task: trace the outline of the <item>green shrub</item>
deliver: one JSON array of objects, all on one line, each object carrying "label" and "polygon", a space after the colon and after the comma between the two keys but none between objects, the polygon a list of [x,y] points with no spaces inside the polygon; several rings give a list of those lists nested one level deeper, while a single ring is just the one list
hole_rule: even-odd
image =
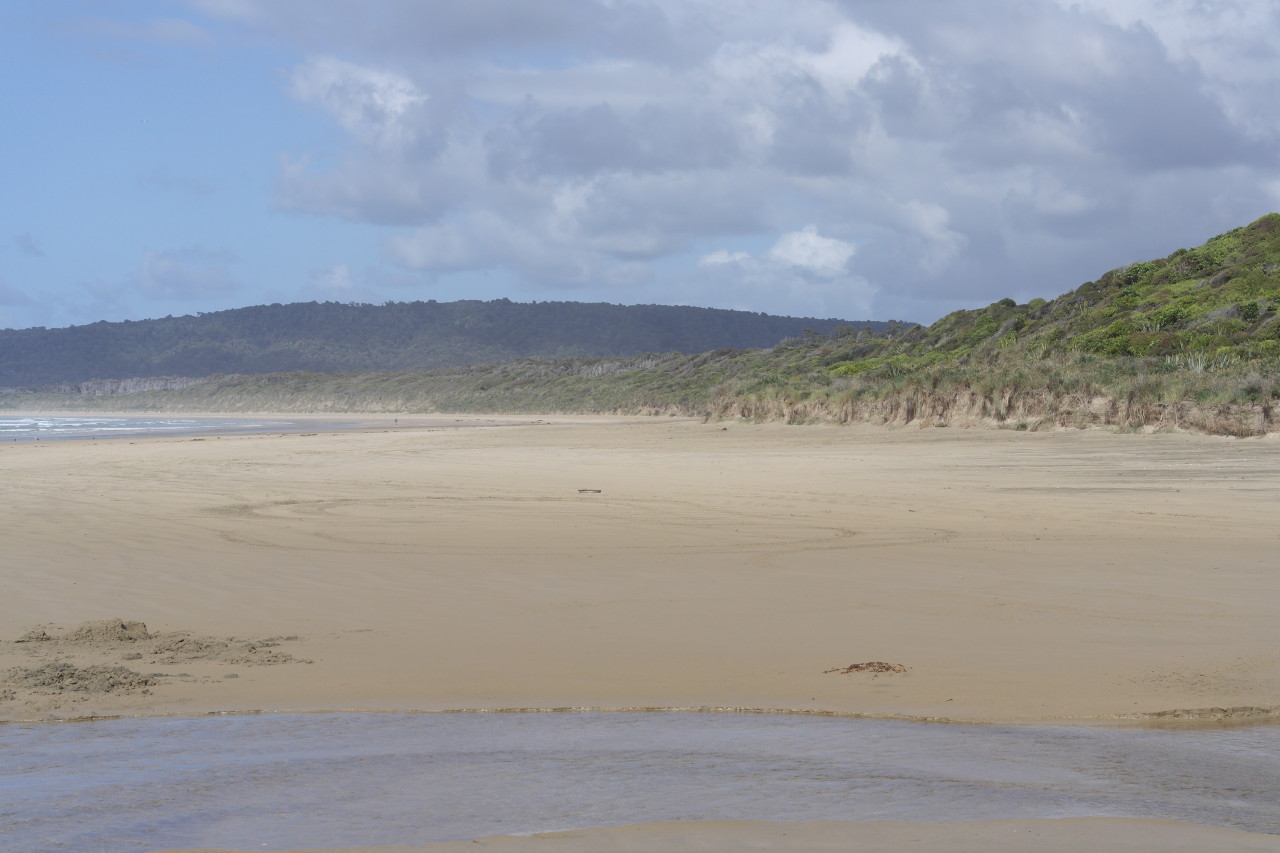
[{"label": "green shrub", "polygon": [[1134,285],[1148,279],[1160,268],[1155,262],[1140,262],[1133,264],[1126,268],[1118,277],[1123,284],[1128,285]]},{"label": "green shrub", "polygon": [[846,361],[831,366],[828,371],[831,376],[844,377],[857,375],[879,367],[884,363],[884,359],[878,358],[870,358],[857,361]]},{"label": "green shrub", "polygon": [[1115,299],[1115,305],[1123,307],[1134,307],[1139,304],[1141,295],[1139,290],[1135,287],[1131,285],[1123,288],[1117,295]]},{"label": "green shrub", "polygon": [[971,343],[980,343],[996,333],[999,327],[999,323],[992,317],[988,316],[984,316],[976,322],[970,334],[966,336],[967,340]]}]

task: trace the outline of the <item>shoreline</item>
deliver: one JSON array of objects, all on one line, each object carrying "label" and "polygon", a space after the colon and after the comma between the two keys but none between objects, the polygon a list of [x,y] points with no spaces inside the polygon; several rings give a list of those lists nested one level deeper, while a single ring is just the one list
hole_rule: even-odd
[{"label": "shoreline", "polygon": [[386,708],[353,706],[340,708],[250,708],[203,710],[196,708],[111,714],[89,714],[81,716],[0,719],[0,725],[47,725],[153,719],[196,719],[212,717],[358,715],[446,716],[451,715],[525,715],[668,714],[792,716],[877,721],[963,727],[1082,727],[1187,730],[1231,728],[1280,724],[1280,706],[1270,707],[1249,706],[1225,708],[1172,709],[1123,715],[1104,715],[1080,717],[958,719],[944,717],[834,710],[763,707],[675,706],[535,706],[424,708]]},{"label": "shoreline", "polygon": [[[450,709],[681,708],[980,724],[1195,726],[1270,722],[1279,708],[1280,584],[1267,569],[1277,538],[1266,522],[1269,499],[1280,498],[1280,467],[1266,444],[1207,437],[755,425],[622,416],[516,418],[388,415],[349,429],[203,441],[162,435],[124,442],[64,441],[0,447],[3,489],[14,509],[12,600],[1,604],[0,671],[52,662],[166,673],[149,691],[52,692],[1,685],[0,720],[16,721],[230,712],[445,712]],[[278,661],[173,655],[164,644],[263,637]],[[62,643],[82,622],[138,619],[158,638],[151,643]],[[829,674],[860,661],[890,661],[904,672]],[[14,643],[22,631],[40,625],[59,643]]]},{"label": "shoreline", "polygon": [[[1207,849],[1224,853],[1273,853],[1280,850],[1280,836],[1214,827],[1174,820],[1113,817],[1028,820],[994,820],[936,823],[893,821],[842,821],[778,822],[747,820],[698,820],[565,830],[483,838],[467,841],[388,847],[334,847],[331,853],[462,853],[480,848],[495,853],[710,853],[738,853],[749,850],[800,853],[883,853],[894,851],[929,853],[1077,853],[1081,850],[1098,850],[1107,853],[1201,853]],[[192,850],[167,849],[156,853],[198,853]],[[314,849],[291,853],[322,853]],[[223,853],[204,848],[199,853]]]},{"label": "shoreline", "polygon": [[270,429],[256,430],[247,427],[221,429],[216,426],[186,430],[110,433],[94,436],[51,436],[40,440],[57,441],[88,441],[188,439],[195,436],[214,438],[230,438],[296,434],[306,430],[317,430],[329,432],[406,430],[492,426],[519,426],[544,423],[543,419],[536,416],[506,415],[491,416],[447,413],[437,414],[401,414],[351,413],[345,418],[342,413],[327,415],[261,412],[236,413],[216,412],[196,412],[92,411],[34,411],[0,412],[0,418],[84,418],[149,420],[175,419],[195,421],[217,421],[240,422],[258,419],[273,421]]}]

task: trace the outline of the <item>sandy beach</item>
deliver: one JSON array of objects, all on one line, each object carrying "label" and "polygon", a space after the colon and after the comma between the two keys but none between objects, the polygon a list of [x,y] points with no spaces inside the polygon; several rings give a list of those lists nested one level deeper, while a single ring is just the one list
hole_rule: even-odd
[{"label": "sandy beach", "polygon": [[[438,419],[388,428],[257,436],[25,443],[0,447],[7,525],[0,670],[49,662],[183,672],[141,690],[47,692],[10,685],[2,719],[237,710],[682,707],[787,709],[965,721],[1103,721],[1178,711],[1181,717],[1273,714],[1280,699],[1280,575],[1275,572],[1280,465],[1274,440],[1078,432],[1050,433],[714,424],[672,419]],[[140,621],[151,640],[72,634],[95,620]],[[231,643],[205,660],[193,641]],[[876,662],[904,671],[843,670]],[[234,642],[258,644],[236,661]]]},{"label": "sandy beach", "polygon": [[[1276,440],[1171,435],[756,425],[671,419],[439,417],[370,423],[358,429],[247,436],[14,443],[0,448],[6,527],[0,646],[0,720],[230,711],[611,708],[771,709],[967,722],[1193,723],[1275,719],[1280,699],[1280,574],[1275,571],[1280,470]],[[862,846],[774,845],[768,849],[981,849],[909,843],[891,834]],[[751,849],[731,841],[719,846],[698,846],[553,846],[557,849]],[[487,845],[496,850],[553,849],[526,839]],[[1214,849],[1278,849],[1265,835],[1253,845]],[[1185,849],[1162,845],[1089,849]]]}]

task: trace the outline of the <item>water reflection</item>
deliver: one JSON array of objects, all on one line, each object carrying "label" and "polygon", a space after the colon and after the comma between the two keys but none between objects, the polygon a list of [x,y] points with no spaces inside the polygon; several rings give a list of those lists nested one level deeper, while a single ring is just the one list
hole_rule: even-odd
[{"label": "water reflection", "polygon": [[1161,817],[1280,834],[1280,726],[1187,730],[968,727],[796,716],[651,714],[288,715],[104,721],[90,724],[0,726],[1,849],[18,851],[99,850],[108,853],[174,847],[279,848],[409,844],[565,828],[683,819],[855,820],[888,819],[932,821],[1089,816]]}]

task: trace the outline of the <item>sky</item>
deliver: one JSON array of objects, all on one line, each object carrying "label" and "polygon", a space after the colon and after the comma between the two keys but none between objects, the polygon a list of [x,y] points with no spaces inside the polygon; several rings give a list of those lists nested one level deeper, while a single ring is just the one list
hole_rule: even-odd
[{"label": "sky", "polygon": [[1004,298],[1053,298],[1110,269],[1191,246],[1280,208],[1280,5],[1268,0],[238,0],[6,0],[0,7],[0,328],[51,327],[190,314],[268,303],[494,299],[696,305],[789,315],[924,322]]}]

